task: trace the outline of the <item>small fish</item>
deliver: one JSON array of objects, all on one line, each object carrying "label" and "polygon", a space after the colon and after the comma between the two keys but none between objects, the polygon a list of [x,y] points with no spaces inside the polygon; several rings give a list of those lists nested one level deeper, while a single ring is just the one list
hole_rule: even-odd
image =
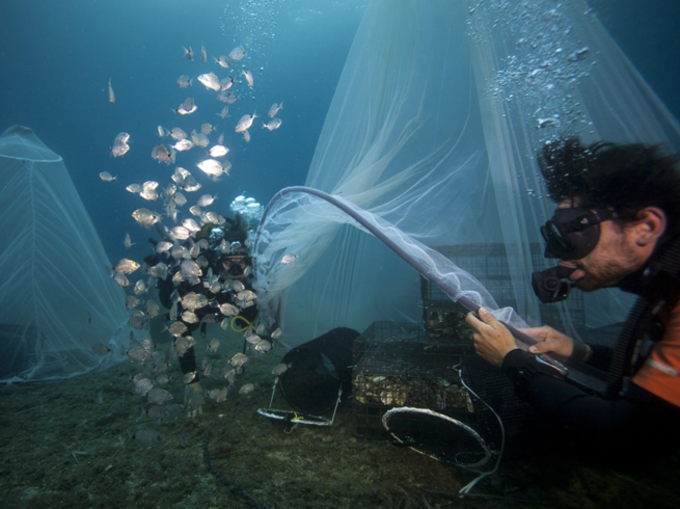
[{"label": "small fish", "polygon": [[266,125],[263,121],[262,128],[267,128],[270,132],[277,129],[281,126],[282,122],[283,121],[279,118],[273,118],[273,119],[266,123]]},{"label": "small fish", "polygon": [[196,130],[192,130],[191,137],[194,144],[195,145],[204,148],[208,146],[210,142],[209,143],[209,139],[205,134],[196,132]]},{"label": "small fish", "polygon": [[125,274],[120,273],[116,273],[113,277],[115,283],[122,288],[127,288],[125,287],[129,286],[129,281]]},{"label": "small fish", "polygon": [[184,323],[178,321],[174,321],[168,328],[168,332],[174,336],[177,337],[181,336],[182,334],[188,330],[188,329]]},{"label": "small fish", "polygon": [[283,265],[287,265],[292,263],[296,260],[297,256],[298,255],[290,254],[285,254],[279,262]]},{"label": "small fish", "polygon": [[173,395],[164,389],[158,388],[152,388],[147,394],[147,398],[151,403],[160,405],[164,403],[173,399]]},{"label": "small fish", "polygon": [[171,147],[180,152],[188,150],[194,147],[194,143],[190,140],[186,139],[183,139],[177,142]]},{"label": "small fish", "polygon": [[273,375],[279,376],[285,372],[286,372],[289,366],[288,365],[284,363],[280,363],[275,366],[272,372]]},{"label": "small fish", "polygon": [[135,285],[134,290],[134,291],[136,295],[141,295],[144,293],[148,292],[148,289],[144,280],[140,279],[140,281],[139,279]]},{"label": "small fish", "polygon": [[203,84],[207,88],[218,92],[221,91],[222,86],[218,76],[211,72],[204,74],[198,76],[198,81]]},{"label": "small fish", "polygon": [[[194,311],[202,308],[208,305],[208,300],[206,296],[202,294],[198,294],[193,292],[189,292],[182,299],[182,305],[187,309]],[[183,264],[187,262],[186,260]]]},{"label": "small fish", "polygon": [[191,383],[196,377],[196,372],[187,372],[189,373],[185,373],[183,379],[184,383],[187,384]]},{"label": "small fish", "polygon": [[131,310],[135,308],[141,303],[140,299],[132,295],[127,295],[126,298],[125,302],[125,306],[127,310]]},{"label": "small fish", "polygon": [[247,114],[241,117],[235,129],[236,132],[243,132],[250,128],[254,120],[257,116],[255,113],[251,114]]},{"label": "small fish", "polygon": [[279,111],[283,106],[283,102],[279,103],[274,103],[270,108],[268,112],[268,116],[273,119]]},{"label": "small fish", "polygon": [[215,62],[223,68],[227,69],[231,67],[232,65],[230,61],[226,56],[223,55],[218,58],[214,58]]},{"label": "small fish", "polygon": [[196,315],[196,314],[191,311],[184,311],[181,316],[181,320],[185,323],[193,324],[199,322],[199,318]]},{"label": "small fish", "polygon": [[171,130],[168,133],[172,138],[179,141],[185,139],[189,136],[188,135],[185,131],[178,127],[176,127]]},{"label": "small fish", "polygon": [[99,175],[102,180],[106,182],[110,182],[116,180],[117,177],[113,176],[108,172],[106,171],[104,171],[99,174]]},{"label": "small fish", "polygon": [[201,48],[201,59],[203,63],[207,62],[207,53],[202,43]]},{"label": "small fish", "polygon": [[124,155],[128,152],[130,148],[127,142],[131,136],[128,133],[122,132],[115,137],[111,151],[111,154],[115,157],[119,157]]},{"label": "small fish", "polygon": [[254,80],[252,74],[252,72],[248,70],[244,67],[241,74],[245,77],[248,84],[251,89],[254,85]]},{"label": "small fish", "polygon": [[125,237],[123,242],[126,249],[128,249],[133,245],[135,245],[131,242],[131,238],[129,234],[127,233],[126,232]]},{"label": "small fish", "polygon": [[219,347],[220,343],[219,339],[215,338],[214,337],[206,347],[206,351],[211,352],[216,352]]},{"label": "small fish", "polygon": [[182,115],[186,115],[195,112],[197,108],[192,97],[188,97],[175,111]]},{"label": "small fish", "polygon": [[216,114],[217,115],[223,119],[226,119],[228,115],[228,111],[229,111],[228,105],[225,105],[221,112]]},{"label": "small fish", "polygon": [[208,159],[196,164],[202,171],[208,175],[213,176],[219,176],[225,171],[220,163],[220,162],[214,159]]},{"label": "small fish", "polygon": [[214,127],[210,124],[209,123],[205,123],[201,125],[201,133],[206,136],[210,134],[214,131]]},{"label": "small fish", "polygon": [[239,394],[248,394],[252,392],[255,388],[255,386],[251,383],[247,383],[242,386],[239,391]]},{"label": "small fish", "polygon": [[109,101],[111,104],[115,104],[115,95],[112,86],[112,77],[111,77],[108,84],[108,89]]},{"label": "small fish", "polygon": [[205,194],[201,196],[197,202],[198,207],[206,207],[211,205],[217,197],[217,194],[213,195]]},{"label": "small fish", "polygon": [[166,130],[160,125],[158,125],[157,128],[159,134],[159,138],[164,139],[166,135]]},{"label": "small fish", "polygon": [[244,139],[246,142],[250,142],[251,138],[250,134],[248,130],[244,130],[246,131],[243,131],[243,135]]},{"label": "small fish", "polygon": [[140,193],[143,189],[143,187],[141,185],[137,184],[130,184],[130,185],[126,187],[126,190],[134,194],[136,194]]},{"label": "small fish", "polygon": [[[197,263],[191,260],[185,260],[181,263],[180,270],[182,275],[186,277],[188,276],[199,277],[203,275],[202,271]],[[206,299],[205,305],[207,303],[207,298],[204,296],[200,296]],[[197,307],[193,309],[199,309]]]},{"label": "small fish", "polygon": [[192,80],[186,75],[181,75],[176,81],[180,88],[186,88],[192,84]]},{"label": "small fish", "polygon": [[222,145],[215,145],[209,149],[209,154],[212,158],[221,157],[225,156],[229,151],[230,150]]},{"label": "small fish", "polygon": [[167,149],[164,144],[159,144],[154,147],[151,155],[153,159],[157,160],[159,163],[164,162],[167,164],[174,163],[175,159],[175,155],[174,148],[172,152]]},{"label": "small fish", "polygon": [[141,266],[136,262],[126,258],[122,258],[113,268],[113,270],[118,273],[128,274],[132,273],[137,270]]},{"label": "small fish", "polygon": [[241,353],[236,353],[229,361],[229,362],[232,366],[237,367],[243,366],[248,360],[247,356]]},{"label": "small fish", "polygon": [[246,51],[243,47],[239,46],[238,46],[232,50],[229,54],[229,59],[238,61],[242,59],[247,55]]},{"label": "small fish", "polygon": [[224,92],[232,87],[235,81],[235,79],[231,76],[227,76],[220,81],[221,87],[220,91]]},{"label": "small fish", "polygon": [[185,55],[188,60],[193,60],[193,54],[191,46],[189,45],[187,48],[183,47],[184,51],[185,51]]},{"label": "small fish", "polygon": [[218,404],[219,403],[226,401],[228,392],[228,388],[224,386],[224,388],[220,390],[215,400]]},{"label": "small fish", "polygon": [[269,351],[272,347],[272,345],[269,341],[265,340],[261,340],[260,342],[255,345],[254,344],[254,349],[257,351],[264,353]]},{"label": "small fish", "polygon": [[224,93],[226,92],[220,92],[217,97],[217,100],[228,105],[232,104],[238,100],[238,96],[230,92]]},{"label": "small fish", "polygon": [[169,236],[174,240],[186,240],[191,236],[191,232],[183,226],[176,226],[169,231]]},{"label": "small fish", "polygon": [[92,346],[92,350],[96,355],[100,356],[104,356],[108,354],[111,350],[106,346],[101,343],[97,343]]},{"label": "small fish", "polygon": [[281,328],[277,328],[272,332],[270,337],[274,340],[278,339],[282,334],[283,332]]},{"label": "small fish", "polygon": [[232,304],[228,303],[224,303],[219,305],[220,312],[227,317],[236,316],[239,314],[239,309],[235,306]]},{"label": "small fish", "polygon": [[160,221],[160,216],[157,214],[145,208],[141,208],[134,211],[132,215],[135,220],[143,226],[150,230],[150,226]]},{"label": "small fish", "polygon": [[143,429],[135,432],[135,433],[132,437],[137,445],[148,449],[154,446],[165,442],[165,439],[157,430]]}]

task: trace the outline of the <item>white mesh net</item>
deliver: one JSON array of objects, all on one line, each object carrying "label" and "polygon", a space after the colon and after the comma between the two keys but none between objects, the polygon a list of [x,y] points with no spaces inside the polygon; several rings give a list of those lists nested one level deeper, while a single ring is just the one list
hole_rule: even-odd
[{"label": "white mesh net", "polygon": [[[306,185],[332,194],[399,228],[404,234],[430,246],[484,243],[503,245],[517,312],[533,325],[541,322],[540,304],[529,288],[533,266],[530,245],[540,242],[539,227],[552,215],[553,205],[545,194],[535,155],[546,142],[561,136],[580,136],[586,144],[596,141],[667,143],[674,151],[680,148],[680,127],[582,0],[515,2],[502,0],[432,1],[409,0],[396,2],[372,1],[367,8],[348,57],[315,152]],[[261,238],[255,247],[260,307],[278,316],[290,342],[301,342],[342,324],[362,330],[375,320],[421,321],[418,273],[333,207],[297,193],[274,202],[261,227]],[[594,327],[623,321],[629,302],[619,291],[605,291],[586,296],[586,325]],[[472,278],[460,277],[461,271],[449,261],[447,269],[462,281],[460,291],[485,293]],[[568,330],[571,322],[566,303],[554,304]]]},{"label": "white mesh net", "polygon": [[[61,158],[44,145],[30,129],[16,126],[7,130],[0,138],[0,215],[3,243],[0,249],[0,273],[4,274],[0,286],[0,382],[67,378],[100,367],[110,366],[124,358],[130,330],[126,323],[128,316],[124,306],[125,294],[109,278],[110,263]],[[93,352],[92,347],[97,342],[107,345],[112,351],[101,358]]]}]

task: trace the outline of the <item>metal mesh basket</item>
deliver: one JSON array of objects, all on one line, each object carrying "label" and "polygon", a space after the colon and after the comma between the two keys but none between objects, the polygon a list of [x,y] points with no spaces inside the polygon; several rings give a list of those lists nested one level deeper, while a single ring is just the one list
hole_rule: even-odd
[{"label": "metal mesh basket", "polygon": [[396,406],[409,406],[419,408],[428,408],[456,416],[467,422],[474,411],[469,394],[461,386],[456,367],[466,355],[474,354],[471,341],[460,338],[448,343],[432,344],[423,329],[411,323],[375,322],[354,343],[353,389],[358,418],[357,433],[364,436],[373,436],[382,434],[381,418],[385,411]]}]

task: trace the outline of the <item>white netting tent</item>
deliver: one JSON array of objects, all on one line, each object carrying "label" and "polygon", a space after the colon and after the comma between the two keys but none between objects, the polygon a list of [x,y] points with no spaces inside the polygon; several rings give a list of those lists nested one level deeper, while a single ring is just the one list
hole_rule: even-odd
[{"label": "white netting tent", "polygon": [[[396,225],[393,238],[402,237],[413,255],[427,261],[469,296],[491,308],[498,308],[479,285],[450,261],[426,247],[494,246],[493,256],[503,260],[512,298],[498,299],[499,306],[511,304],[518,314],[503,313],[505,318],[520,326],[523,318],[535,325],[542,321],[542,308],[531,290],[530,275],[537,268],[536,255],[544,265],[539,228],[552,215],[554,204],[547,198],[535,157],[545,143],[558,137],[579,136],[586,145],[598,141],[663,143],[676,152],[680,147],[680,127],[582,0],[552,1],[461,0],[378,0],[370,2],[355,38],[322,131],[306,183],[360,209],[377,223]],[[339,325],[363,330],[375,320],[421,322],[422,314],[419,274],[335,207],[305,192],[290,192],[270,204],[254,248],[259,307],[279,319],[289,343],[303,342]],[[631,299],[617,290],[596,292],[585,296],[585,329],[624,321]],[[551,307],[569,333],[575,334],[569,300]],[[468,268],[481,282],[481,276],[473,262]]]},{"label": "white netting tent", "polygon": [[[3,275],[0,285],[0,382],[48,380],[66,378],[98,368],[108,367],[125,358],[125,346],[129,341],[128,314],[124,306],[125,294],[109,278],[107,268],[111,266],[92,223],[82,203],[61,157],[52,151],[28,128],[16,126],[7,130],[0,138],[0,225],[3,242],[0,248],[0,271]],[[100,358],[91,348],[98,342],[107,345],[112,351]]]}]

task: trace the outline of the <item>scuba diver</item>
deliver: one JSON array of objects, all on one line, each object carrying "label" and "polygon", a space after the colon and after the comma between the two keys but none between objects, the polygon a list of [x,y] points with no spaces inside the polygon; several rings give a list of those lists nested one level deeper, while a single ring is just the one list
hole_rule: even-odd
[{"label": "scuba diver", "polygon": [[[171,311],[166,317],[182,325],[177,336],[186,339],[176,353],[187,384],[195,393],[202,392],[196,360],[192,334],[198,331],[205,338],[207,323],[216,323],[224,321],[223,328],[230,326],[237,331],[246,330],[257,318],[257,308],[254,304],[254,295],[246,302],[239,300],[238,295],[245,291],[252,291],[249,278],[251,261],[248,251],[248,223],[239,213],[233,220],[225,217],[225,224],[221,226],[213,223],[207,223],[193,237],[181,242],[174,241],[173,250],[178,245],[181,252],[174,260],[172,249],[146,257],[145,262],[151,266],[163,262],[169,266],[166,278],[158,280],[159,299],[164,307]],[[191,276],[191,265],[184,265],[188,270],[182,268],[187,259],[182,253],[192,253],[198,256],[189,257],[201,270],[201,277]],[[157,229],[164,240],[173,242],[166,229],[159,225]],[[155,239],[148,239],[155,245],[159,244]],[[187,298],[195,300],[197,304],[190,303]]]},{"label": "scuba diver", "polygon": [[[664,156],[658,147],[639,144],[620,145],[600,142],[585,148],[576,137],[547,144],[538,160],[551,197],[557,204],[554,216],[540,229],[546,243],[545,257],[559,259],[559,266],[533,275],[534,291],[544,303],[562,300],[568,296],[570,286],[585,291],[616,287],[639,296],[614,348],[577,341],[547,326],[524,330],[538,341],[528,352],[518,348],[510,332],[485,309],[480,308],[478,316],[470,312],[465,320],[472,328],[476,353],[490,363],[501,367],[515,386],[517,394],[546,416],[568,427],[575,434],[562,436],[570,448],[620,461],[643,459],[674,452],[680,443],[680,273],[680,173],[677,167],[678,156]],[[594,394],[568,381],[536,355],[550,352],[574,362],[582,362],[608,372],[608,387],[605,395]]]}]

